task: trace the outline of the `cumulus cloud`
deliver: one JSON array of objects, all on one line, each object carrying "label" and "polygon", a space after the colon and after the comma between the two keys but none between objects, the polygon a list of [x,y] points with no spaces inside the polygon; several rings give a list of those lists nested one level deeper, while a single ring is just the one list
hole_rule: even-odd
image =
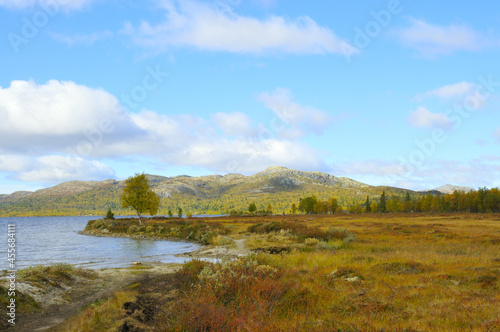
[{"label": "cumulus cloud", "polygon": [[38,5],[45,9],[47,8],[51,12],[59,10],[78,10],[91,3],[96,1],[94,0],[0,0],[0,6],[16,9],[23,9],[38,6]]},{"label": "cumulus cloud", "polygon": [[229,140],[225,138],[219,138],[209,142],[198,141],[174,152],[166,156],[164,160],[171,164],[178,165],[182,164],[195,165],[221,172],[240,172],[246,174],[256,173],[268,167],[277,165],[304,170],[326,170],[326,166],[316,151],[312,150],[311,147],[299,142],[275,139],[256,140],[239,138],[234,140]]},{"label": "cumulus cloud", "polygon": [[12,174],[13,178],[24,181],[46,183],[55,183],[72,180],[93,180],[97,179],[110,178],[114,176],[114,171],[109,167],[103,163],[95,160],[87,160],[80,157],[56,155],[49,155],[36,158],[32,158],[28,156],[14,155],[5,155],[0,157],[0,171]]},{"label": "cumulus cloud", "polygon": [[319,134],[331,124],[332,118],[326,113],[313,107],[300,105],[293,100],[293,96],[289,90],[281,88],[277,88],[276,90],[270,93],[266,92],[262,93],[257,96],[257,99],[264,104],[267,108],[271,109],[278,118],[288,127],[282,131],[281,134],[283,136],[296,138],[304,135],[309,132],[314,132]]},{"label": "cumulus cloud", "polygon": [[415,127],[441,128],[448,128],[452,122],[445,114],[441,113],[433,113],[424,107],[418,107],[416,111],[411,111],[408,120],[411,125]]},{"label": "cumulus cloud", "polygon": [[440,55],[448,55],[458,51],[477,51],[483,49],[487,44],[482,34],[462,24],[454,24],[442,26],[425,22],[426,21],[410,18],[410,26],[396,32],[396,35],[401,44],[414,49],[422,56],[426,58],[433,58]]},{"label": "cumulus cloud", "polygon": [[[60,152],[68,146],[74,146],[84,139],[95,141],[104,139],[96,134],[106,133],[106,140],[121,139],[120,135],[133,134],[135,125],[124,114],[116,97],[101,89],[94,89],[71,82],[63,82],[52,80],[44,84],[38,84],[33,81],[12,81],[9,87],[5,88],[0,87],[0,130],[2,137],[0,144],[0,151],[14,150],[29,153],[38,153],[42,151],[55,149]],[[117,126],[121,129],[114,130]]]},{"label": "cumulus cloud", "polygon": [[[171,165],[202,167],[215,172],[237,171],[248,174],[273,165],[282,165],[293,168],[306,169],[326,169],[317,151],[296,140],[277,135],[260,135],[262,128],[272,130],[262,124],[253,125],[249,117],[239,112],[213,114],[209,119],[185,114],[168,115],[149,110],[142,110],[136,113],[128,112],[114,96],[105,91],[74,83],[51,80],[44,84],[38,84],[33,81],[14,81],[6,88],[0,87],[0,151],[0,172],[8,172],[12,177],[25,181],[48,182],[58,182],[75,179],[85,180],[109,178],[114,171],[101,161],[110,158],[118,159],[133,156],[165,162]],[[290,126],[305,129],[302,125],[317,127],[325,120],[326,114],[309,107],[304,107],[292,102],[290,93],[266,94],[272,113],[283,111],[278,100],[290,109],[293,117],[288,119]],[[277,97],[273,105],[273,97]]]},{"label": "cumulus cloud", "polygon": [[212,120],[219,128],[223,130],[224,134],[228,136],[245,136],[254,135],[256,131],[252,127],[251,121],[249,117],[245,114],[240,112],[226,113],[222,112],[218,112],[212,116]]},{"label": "cumulus cloud", "polygon": [[54,183],[78,179],[79,180],[90,180],[108,178],[114,177],[114,171],[108,166],[101,162],[93,160],[86,160],[80,157],[73,157],[54,155],[40,157],[36,159],[31,169],[27,169],[17,173],[16,178],[25,181],[32,181],[48,183]]},{"label": "cumulus cloud", "polygon": [[25,169],[29,167],[30,163],[29,159],[25,156],[15,155],[0,155],[0,172],[14,172]]},{"label": "cumulus cloud", "polygon": [[130,36],[135,43],[141,46],[160,51],[164,50],[170,47],[194,47],[202,50],[257,54],[272,52],[291,54],[352,54],[358,52],[355,48],[339,38],[329,29],[319,25],[309,17],[301,17],[294,20],[290,20],[277,16],[273,16],[263,19],[239,15],[229,7],[219,8],[209,3],[190,1],[167,0],[159,2],[162,9],[166,11],[166,20],[155,25],[144,21],[137,27],[128,21],[124,26],[122,32]]}]

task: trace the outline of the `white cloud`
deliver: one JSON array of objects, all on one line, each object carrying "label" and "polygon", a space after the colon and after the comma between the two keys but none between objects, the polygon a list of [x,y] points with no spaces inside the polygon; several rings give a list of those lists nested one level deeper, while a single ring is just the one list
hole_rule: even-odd
[{"label": "white cloud", "polygon": [[278,165],[303,170],[325,170],[326,166],[317,153],[305,144],[292,141],[275,139],[257,140],[238,138],[240,139],[230,140],[223,138],[219,138],[211,141],[198,141],[174,152],[166,156],[164,160],[171,164],[180,165],[195,165],[220,172],[240,172],[246,174],[250,174],[261,171],[270,166],[274,166]]},{"label": "white cloud", "polygon": [[445,101],[448,103],[458,103],[472,107],[476,109],[479,109],[487,105],[487,99],[481,96],[478,92],[478,87],[476,84],[464,81],[463,82],[447,85],[426,92],[422,94],[418,94],[415,98],[415,100],[420,101],[427,98],[435,97]]},{"label": "white cloud", "polygon": [[38,6],[50,13],[56,12],[59,10],[77,10],[81,9],[85,6],[96,1],[94,0],[0,0],[0,6],[17,9],[23,9]]},{"label": "white cloud", "polygon": [[50,155],[34,158],[29,156],[13,155],[4,155],[0,157],[0,171],[12,174],[12,178],[30,182],[53,183],[78,179],[79,180],[96,180],[113,177],[114,173],[112,169],[103,163],[95,160],[87,160],[80,157],[54,155]]},{"label": "white cloud", "polygon": [[113,37],[113,32],[105,30],[107,31],[94,32],[90,34],[79,34],[71,36],[57,33],[50,33],[51,37],[58,42],[66,44],[70,46],[81,44],[88,45],[92,45],[99,41],[106,40]]},{"label": "white cloud", "polygon": [[33,81],[12,81],[10,87],[5,89],[0,89],[0,109],[3,120],[0,125],[3,132],[12,134],[16,132],[24,135],[35,134],[67,135],[82,130],[82,124],[95,124],[101,111],[108,111],[117,105],[118,101],[115,97],[102,90],[93,89],[78,85],[72,82],[61,82],[52,80],[40,86]]},{"label": "white cloud", "polygon": [[428,58],[433,58],[440,55],[446,55],[451,54],[457,51],[477,51],[487,46],[485,39],[482,34],[473,30],[465,25],[459,25],[453,24],[446,26],[442,26],[428,23],[414,18],[410,18],[410,26],[406,28],[396,32],[399,41],[405,46],[415,49],[422,56]]},{"label": "white cloud", "polygon": [[273,16],[263,19],[238,15],[231,8],[227,8],[223,11],[207,3],[186,0],[186,1],[169,0],[160,2],[162,9],[166,10],[166,21],[155,25],[143,21],[138,27],[134,27],[130,22],[126,23],[122,32],[131,36],[136,44],[159,51],[172,47],[193,47],[203,50],[258,54],[273,52],[292,54],[350,54],[358,52],[355,48],[340,39],[329,29],[319,25],[309,17],[301,17],[295,20],[290,20],[277,16]]},{"label": "white cloud", "polygon": [[25,156],[13,155],[0,155],[0,172],[13,172],[25,169],[29,167],[30,163],[29,159]]},{"label": "white cloud", "polygon": [[441,128],[446,128],[451,125],[451,121],[445,114],[441,113],[433,113],[424,107],[418,107],[416,111],[411,111],[408,120],[413,127],[418,127]]},{"label": "white cloud", "polygon": [[39,157],[34,163],[31,169],[23,170],[17,173],[15,177],[24,181],[35,182],[54,183],[78,179],[83,181],[88,180],[104,179],[114,177],[114,171],[109,167],[103,163],[98,161],[86,160],[79,157],[71,157],[55,155]]},{"label": "white cloud", "polygon": [[212,120],[219,128],[223,130],[224,134],[228,136],[245,136],[254,135],[256,131],[252,127],[250,118],[246,114],[239,112],[228,113],[218,112],[212,116]]},{"label": "white cloud", "polygon": [[370,160],[351,162],[345,162],[336,164],[334,168],[336,176],[347,176],[372,185],[376,185],[391,186],[416,190],[424,190],[433,189],[446,184],[469,186],[476,188],[485,186],[490,187],[498,187],[500,183],[498,180],[500,177],[500,165],[496,159],[492,160],[486,157],[482,157],[468,161],[448,160],[429,160],[423,167],[414,167],[411,172],[408,172],[408,166],[396,161],[376,160]]},{"label": "white cloud", "polygon": [[281,88],[277,88],[274,92],[269,93],[265,92],[258,95],[257,99],[264,104],[267,108],[271,109],[274,113],[288,128],[287,128],[280,132],[281,135],[291,138],[296,138],[302,136],[311,131],[319,134],[331,124],[332,118],[327,114],[310,106],[303,106],[293,101],[293,97],[289,90]]},{"label": "white cloud", "polygon": [[[209,119],[185,114],[167,115],[148,110],[132,113],[126,113],[116,97],[101,89],[94,89],[71,82],[61,82],[53,80],[42,85],[31,81],[13,81],[9,87],[0,89],[0,155],[0,172],[7,172],[11,177],[25,181],[46,182],[58,182],[75,179],[86,180],[97,180],[110,177],[114,172],[101,161],[106,158],[120,159],[130,157],[148,158],[181,166],[202,167],[215,172],[237,171],[248,173],[259,171],[269,166],[278,165],[307,170],[326,169],[318,153],[309,146],[293,139],[283,138],[280,134],[260,135],[262,128],[272,130],[262,124],[253,126],[249,117],[240,112],[215,114]],[[268,102],[276,101],[271,111],[281,114],[284,106],[289,107],[294,117],[289,122],[292,131],[296,125],[304,136],[309,125],[320,129],[326,114],[309,107],[303,107],[291,101],[291,94],[283,92],[279,94],[267,94]],[[274,101],[273,97],[283,97]]]},{"label": "white cloud", "polygon": [[[60,82],[52,79],[45,84],[37,84],[33,81],[12,81],[10,87],[4,88],[0,87],[0,131],[3,135],[0,144],[0,151],[7,151],[12,149],[29,153],[55,149],[60,152],[68,146],[74,146],[84,139],[101,139],[96,136],[96,132],[106,133],[106,140],[121,139],[120,135],[126,135],[135,134],[133,122],[123,114],[116,97],[101,89],[94,89],[71,82]],[[111,130],[118,127],[120,130]]]},{"label": "white cloud", "polygon": [[430,97],[434,96],[443,99],[448,99],[456,97],[462,97],[466,95],[470,94],[475,90],[476,84],[463,81],[463,82],[443,86],[433,90],[427,92],[419,96],[424,97]]}]

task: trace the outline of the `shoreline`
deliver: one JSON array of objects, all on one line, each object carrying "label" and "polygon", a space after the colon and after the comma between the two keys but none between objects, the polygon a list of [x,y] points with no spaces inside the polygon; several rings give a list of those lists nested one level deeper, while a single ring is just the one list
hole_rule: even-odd
[{"label": "shoreline", "polygon": [[[58,286],[42,285],[26,281],[18,282],[18,290],[34,299],[40,305],[39,309],[33,312],[22,313],[22,318],[16,326],[18,331],[40,331],[57,329],[60,325],[81,312],[81,308],[101,300],[111,298],[114,293],[128,289],[134,285],[144,284],[155,278],[173,274],[182,267],[184,263],[165,263],[157,261],[131,261],[127,267],[106,267],[97,269],[83,268],[94,272],[97,277],[87,278],[77,277],[72,284]],[[144,235],[137,235],[119,236],[126,234],[85,232],[81,231],[81,235],[104,237],[121,237],[125,238],[189,242],[199,244],[200,248],[194,251],[173,255],[179,257],[214,260],[233,259],[251,254],[245,245],[246,239],[235,240],[236,248],[225,246],[203,245],[196,242],[187,240],[152,237]]]},{"label": "shoreline", "polygon": [[159,240],[177,242],[183,242],[194,243],[203,246],[205,245],[193,240],[189,239],[185,239],[165,237],[151,236],[139,234],[131,234],[119,233],[105,232],[87,231],[83,230],[78,232],[78,234],[89,236],[103,237],[126,238],[141,240],[152,240],[157,241]]},{"label": "shoreline", "polygon": [[[80,231],[79,234],[90,236],[104,237],[127,238],[141,240],[167,241],[184,242],[197,244],[201,247],[196,250],[188,252],[176,254],[173,256],[178,257],[204,258],[213,259],[220,259],[229,258],[229,259],[247,256],[252,253],[246,246],[246,239],[240,239],[238,240],[230,238],[236,243],[236,248],[232,248],[229,246],[219,246],[202,244],[194,240],[153,236],[130,234],[89,231]],[[161,263],[164,264],[171,264],[169,263]]]},{"label": "shoreline", "polygon": [[76,276],[66,283],[58,285],[42,284],[36,282],[24,281],[18,282],[17,287],[18,292],[30,297],[39,305],[35,311],[19,313],[19,319],[12,330],[21,331],[51,331],[70,318],[81,313],[83,308],[103,300],[112,298],[115,293],[129,289],[133,285],[141,284],[154,277],[164,275],[171,275],[181,268],[182,264],[174,263],[150,262],[144,262],[136,265],[132,263],[127,267],[115,268],[87,269],[93,272],[89,277]]}]

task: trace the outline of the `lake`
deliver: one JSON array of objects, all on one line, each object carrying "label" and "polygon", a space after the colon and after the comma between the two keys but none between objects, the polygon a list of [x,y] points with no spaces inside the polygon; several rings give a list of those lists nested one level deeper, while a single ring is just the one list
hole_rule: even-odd
[{"label": "lake", "polygon": [[8,238],[8,224],[15,224],[16,254],[15,269],[20,269],[30,266],[43,264],[48,265],[54,263],[68,263],[87,268],[97,269],[101,268],[130,266],[131,261],[156,261],[166,263],[183,263],[187,258],[173,256],[177,254],[191,252],[200,248],[199,244],[176,241],[132,239],[126,238],[96,237],[79,234],[85,227],[88,221],[97,218],[88,216],[87,217],[22,217],[0,218],[0,232],[2,232],[0,243],[1,259],[0,270],[9,269],[7,260]]}]

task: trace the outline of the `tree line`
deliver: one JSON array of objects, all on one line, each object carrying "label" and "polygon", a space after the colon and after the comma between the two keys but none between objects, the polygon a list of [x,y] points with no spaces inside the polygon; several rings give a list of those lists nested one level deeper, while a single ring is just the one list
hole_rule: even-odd
[{"label": "tree line", "polygon": [[[289,213],[294,214],[298,212],[310,214],[361,213],[401,213],[424,212],[471,212],[475,213],[488,212],[500,212],[500,192],[498,188],[489,189],[485,187],[467,192],[461,191],[455,191],[451,194],[443,194],[436,192],[412,197],[409,191],[402,195],[391,195],[389,198],[384,190],[378,199],[368,196],[364,202],[352,204],[345,210],[334,196],[324,200],[319,199],[314,195],[300,198],[298,204],[292,203]],[[123,208],[130,208],[135,211],[141,224],[141,217],[142,213],[156,214],[160,206],[160,197],[150,188],[148,180],[144,174],[137,174],[126,180],[126,185],[120,198]],[[259,210],[253,201],[248,207],[248,214],[254,214],[269,215],[273,214],[273,207],[269,203],[265,209]],[[246,212],[233,210],[229,214],[243,214]],[[184,211],[179,207],[177,216],[182,217]],[[107,215],[109,219],[113,219],[113,214],[110,208]],[[171,218],[173,214],[169,209],[168,214]]]},{"label": "tree line", "polygon": [[[388,197],[384,190],[378,199],[367,196],[364,202],[351,205],[345,209],[337,203],[337,199],[331,198],[323,201],[313,196],[306,197],[299,200],[298,211],[308,214],[329,214],[345,212],[352,213],[402,213],[425,212],[469,212],[473,213],[500,212],[500,190],[496,188],[489,189],[485,188],[480,188],[477,190],[472,190],[468,192],[460,191],[455,191],[450,194],[433,193],[431,192],[419,197],[411,196],[409,191],[404,196],[393,195]],[[293,203],[291,212],[295,214]]]}]

